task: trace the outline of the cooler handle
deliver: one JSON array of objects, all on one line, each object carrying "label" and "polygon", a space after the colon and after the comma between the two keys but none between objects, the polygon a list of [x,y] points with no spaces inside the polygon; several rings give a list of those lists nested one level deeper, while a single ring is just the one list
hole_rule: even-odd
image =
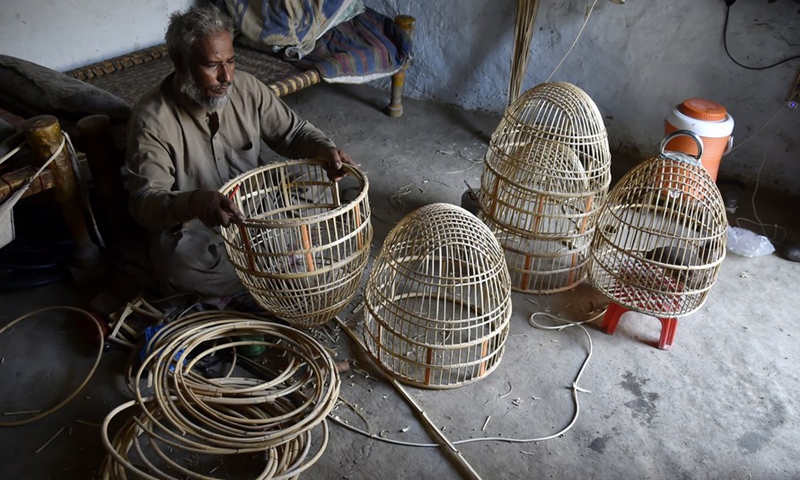
[{"label": "cooler handle", "polygon": [[[693,139],[696,142],[698,154],[694,157],[698,163],[700,162],[703,154],[703,144],[701,138],[694,132],[687,130],[677,130],[665,136],[660,145],[660,151],[661,155],[667,156],[665,150],[667,143],[674,138],[680,136],[687,136]],[[674,152],[690,156],[690,154],[686,154],[682,152]]]},{"label": "cooler handle", "polygon": [[722,154],[723,156],[726,155],[731,152],[733,145],[733,135],[730,135],[728,139],[725,150]]}]

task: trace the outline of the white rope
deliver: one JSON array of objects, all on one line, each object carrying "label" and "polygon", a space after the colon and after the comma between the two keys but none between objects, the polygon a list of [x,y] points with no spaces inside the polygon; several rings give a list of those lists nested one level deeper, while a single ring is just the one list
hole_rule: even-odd
[{"label": "white rope", "polygon": [[62,132],[66,140],[68,148],[69,155],[77,181],[82,202],[89,215],[96,238],[100,247],[105,248],[105,244],[97,223],[89,197],[87,184],[82,175],[77,158],[77,153],[73,145],[69,136],[66,132]]},{"label": "white rope", "polygon": [[[57,149],[31,177],[27,180],[25,184],[14,192],[2,205],[5,206],[10,203],[9,208],[13,207],[22,196],[29,189],[33,182],[49,165],[61,152],[65,146],[66,138],[66,133],[65,136]],[[28,142],[24,142],[19,146],[10,152],[9,152],[8,156],[4,156],[0,162],[4,161],[19,150]]]},{"label": "white rope", "polygon": [[[755,221],[744,217],[737,217],[737,225],[740,226],[744,223],[749,223],[760,227],[762,234],[770,240],[777,244],[782,244],[785,239],[787,234],[785,229],[777,224],[771,225],[763,223],[760,218],[757,211],[755,199],[759,189],[761,175],[766,162],[770,146],[773,140],[788,121],[788,114],[784,120],[770,136],[765,145],[760,165],[757,171],[755,186],[751,198],[751,205]],[[783,107],[765,123],[759,131],[765,127],[783,108]],[[771,236],[767,234],[765,227],[771,227],[775,230]],[[752,135],[748,140],[753,137]]]},{"label": "white rope", "polygon": [[[519,438],[496,437],[471,438],[450,442],[454,445],[461,445],[470,443],[489,442],[520,443],[528,443],[544,441],[559,437],[571,429],[577,421],[580,411],[578,393],[590,393],[590,391],[579,386],[579,382],[593,353],[593,343],[588,330],[582,325],[596,321],[604,315],[605,309],[589,319],[577,322],[570,322],[545,312],[534,312],[528,319],[529,324],[535,328],[560,331],[572,327],[579,327],[586,335],[589,342],[587,355],[571,385],[572,396],[575,406],[575,410],[569,424],[558,432],[547,436],[535,438]],[[409,447],[432,448],[441,446],[437,444],[408,442],[380,436],[365,431],[349,424],[331,413],[327,417],[338,425],[359,434],[381,442]],[[553,320],[567,323],[560,325],[547,326],[539,324],[534,320],[536,316],[545,316]]]},{"label": "white rope", "polygon": [[[18,145],[0,158],[0,165],[12,157],[18,152],[27,144],[27,140],[23,138],[19,145]],[[3,141],[0,145],[0,147],[6,144],[16,140],[21,136],[21,132],[16,132],[18,133],[13,134]]]},{"label": "white rope", "polygon": [[576,45],[582,34],[586,26],[595,6],[596,6],[598,0],[594,0],[592,4],[589,8],[585,16],[583,24],[580,29],[568,51],[566,52],[553,71],[547,78],[544,83],[548,83],[561,66],[567,57],[571,52]]},{"label": "white rope", "polygon": [[[0,206],[0,216],[5,215],[7,210],[10,211],[27,191],[29,190],[33,182],[61,153],[66,145],[74,172],[78,183],[80,187],[79,191],[84,208],[88,211],[97,240],[100,246],[106,248],[97,224],[89,198],[87,185],[84,179],[81,175],[77,159],[77,154],[70,137],[66,132],[62,132],[63,136],[61,142],[56,150],[32,176],[28,179],[24,185],[15,191]],[[16,147],[0,158],[0,165],[22,149],[28,143],[27,140],[22,142]]]}]

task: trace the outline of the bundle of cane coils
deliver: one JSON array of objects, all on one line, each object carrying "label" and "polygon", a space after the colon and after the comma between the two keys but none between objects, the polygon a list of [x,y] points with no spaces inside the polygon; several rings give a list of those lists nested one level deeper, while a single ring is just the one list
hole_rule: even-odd
[{"label": "bundle of cane coils", "polygon": [[[141,364],[131,382],[136,399],[119,406],[106,417],[102,427],[103,442],[109,454],[102,470],[103,479],[145,478],[151,479],[194,478],[244,478],[277,479],[295,478],[320,458],[328,442],[328,430],[325,418],[335,405],[341,385],[333,360],[324,348],[310,336],[295,329],[236,312],[197,312],[165,325],[149,339]],[[128,411],[133,413],[112,439],[109,434],[110,424]],[[252,359],[236,354],[236,349],[262,347],[266,355]],[[210,362],[216,356],[226,361]]]}]

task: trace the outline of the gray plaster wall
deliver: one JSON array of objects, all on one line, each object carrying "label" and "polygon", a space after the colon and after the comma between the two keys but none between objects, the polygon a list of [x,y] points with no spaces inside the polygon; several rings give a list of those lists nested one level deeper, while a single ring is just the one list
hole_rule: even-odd
[{"label": "gray plaster wall", "polygon": [[[737,66],[725,55],[722,39],[725,10],[725,0],[632,0],[622,5],[599,0],[578,43],[551,80],[566,81],[581,87],[594,99],[606,120],[611,147],[616,159],[627,158],[628,162],[646,158],[657,152],[667,111],[683,100],[695,96],[723,103],[735,119],[734,145],[742,145],[723,159],[720,175],[754,183],[760,164],[765,161],[759,184],[784,192],[800,193],[800,114],[784,105],[800,63],[798,59],[764,71],[750,71]],[[513,45],[516,1],[510,0],[365,0],[365,4],[388,15],[407,14],[416,17],[415,59],[407,75],[405,94],[419,98],[433,98],[469,109],[480,109],[500,113],[505,109]],[[740,62],[753,66],[767,65],[784,58],[800,54],[800,2],[793,0],[738,0],[731,8],[728,39],[729,51]],[[591,0],[541,1],[524,91],[546,80],[569,48],[580,29]],[[756,135],[752,135],[772,117],[772,121]]]}]

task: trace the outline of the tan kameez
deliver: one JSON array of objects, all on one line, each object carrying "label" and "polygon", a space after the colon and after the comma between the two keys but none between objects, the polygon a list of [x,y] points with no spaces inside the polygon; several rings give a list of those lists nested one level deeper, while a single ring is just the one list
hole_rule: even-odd
[{"label": "tan kameez", "polygon": [[227,257],[222,239],[218,232],[203,225],[189,212],[189,196],[197,189],[217,190],[227,181],[262,164],[260,157],[260,140],[277,153],[288,158],[308,158],[316,156],[321,148],[335,147],[333,142],[314,126],[302,120],[266,86],[250,74],[236,71],[229,100],[218,113],[219,129],[212,137],[208,114],[203,108],[174,92],[172,74],[143,96],[135,108],[130,122],[126,160],[130,193],[129,210],[135,220],[152,231],[150,253],[155,275],[165,294],[180,292],[196,292],[204,296],[224,296],[240,292],[242,287]]}]

